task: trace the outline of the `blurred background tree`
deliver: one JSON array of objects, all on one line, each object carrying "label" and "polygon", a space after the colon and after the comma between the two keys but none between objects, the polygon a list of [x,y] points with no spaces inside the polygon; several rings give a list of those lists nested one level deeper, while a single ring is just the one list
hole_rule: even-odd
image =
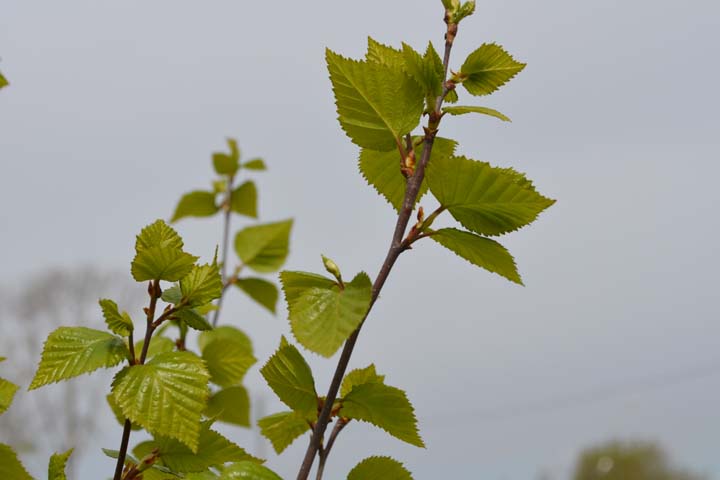
[{"label": "blurred background tree", "polygon": [[580,454],[572,480],[703,480],[705,477],[683,470],[674,468],[670,463],[667,455],[662,448],[651,442],[627,442],[613,441],[587,449]]}]

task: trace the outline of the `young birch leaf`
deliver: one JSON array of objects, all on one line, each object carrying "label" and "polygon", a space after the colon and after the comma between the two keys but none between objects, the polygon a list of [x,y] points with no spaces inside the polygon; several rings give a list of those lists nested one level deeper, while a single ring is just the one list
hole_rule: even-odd
[{"label": "young birch leaf", "polygon": [[412,131],[418,124],[424,108],[424,95],[421,87],[401,69],[375,62],[360,62],[347,59],[327,49],[326,54],[327,64],[335,96],[339,122],[346,133],[355,144],[361,147],[382,151],[395,149],[402,136]]},{"label": "young birch leaf", "polygon": [[263,171],[267,170],[266,164],[262,158],[254,158],[243,164],[243,168],[250,170]]},{"label": "young birch leaf", "polygon": [[10,406],[19,387],[13,383],[5,379],[0,378],[0,415],[4,413]]},{"label": "young birch leaf", "polygon": [[[406,189],[406,179],[402,174],[400,168],[400,159],[397,151],[382,152],[366,149],[361,149],[359,159],[359,168],[366,181],[392,205],[398,212],[402,207]],[[436,137],[431,154],[430,164],[438,157],[452,155],[457,145],[454,140]],[[427,180],[424,179],[417,197],[418,202],[428,190]],[[424,147],[422,143],[415,148],[416,162],[420,160]],[[417,142],[421,137],[413,137],[413,141]]]},{"label": "young birch leaf", "polygon": [[113,367],[129,358],[129,351],[122,338],[106,332],[83,327],[60,327],[50,334],[45,342],[38,369],[30,385],[29,390],[35,389],[47,384],[58,382],[103,368]]},{"label": "young birch leaf", "polygon": [[212,155],[213,166],[216,172],[220,175],[234,175],[240,167],[239,158],[240,160],[240,152],[236,140],[229,138],[227,140],[228,146],[230,150],[230,154],[217,152]]},{"label": "young birch leaf", "polygon": [[368,44],[365,58],[368,63],[375,63],[382,64],[401,71],[406,69],[405,59],[402,51],[376,41],[370,37],[368,37]]},{"label": "young birch leaf", "polygon": [[[112,393],[111,393],[106,396],[106,400],[113,413],[113,414],[120,425],[124,425],[125,417],[120,408],[117,404]],[[138,425],[132,423],[131,429],[134,431],[140,430],[143,428]]]},{"label": "young birch leaf", "polygon": [[378,375],[374,363],[365,368],[353,370],[345,375],[342,383],[340,396],[345,397],[356,386],[368,383],[384,383],[385,375]]},{"label": "young birch leaf", "polygon": [[445,103],[453,104],[458,102],[459,98],[456,89],[452,89],[454,90],[449,90],[446,96],[445,97]]},{"label": "young birch leaf", "polygon": [[246,351],[252,354],[253,352],[252,342],[248,336],[238,328],[229,325],[225,325],[213,329],[213,330],[201,333],[198,338],[198,345],[201,351],[202,351],[214,340],[225,338],[229,339],[241,346]]},{"label": "young birch leaf", "polygon": [[202,472],[211,467],[220,466],[228,462],[249,461],[257,462],[257,459],[219,433],[210,429],[210,422],[205,422],[202,426],[199,436],[197,452],[193,452],[184,444],[174,439],[165,437],[157,437],[154,447],[159,449],[159,456],[165,466],[175,472],[185,473]]},{"label": "young birch leaf", "polygon": [[209,374],[202,360],[191,352],[184,351],[159,354],[143,365],[133,365],[125,368],[117,374],[112,383],[112,392],[117,403],[125,417],[145,428],[149,433],[178,439],[196,453],[199,443],[201,413],[205,410],[208,396],[208,386]]},{"label": "young birch leaf", "polygon": [[198,258],[182,251],[183,243],[177,232],[168,226],[161,219],[144,228],[137,237],[135,249],[136,255],[132,262],[131,271],[133,278],[139,282],[150,280],[162,280],[174,282],[185,276],[193,267]]},{"label": "young birch leaf", "polygon": [[201,331],[211,330],[212,326],[205,317],[194,308],[186,307],[179,310],[172,316],[185,323],[189,327]]},{"label": "young birch leaf", "polygon": [[120,313],[117,305],[113,300],[107,299],[100,299],[99,302],[105,321],[109,329],[114,333],[121,336],[126,337],[132,332],[134,327],[132,320],[129,315],[125,312]]},{"label": "young birch leaf", "polygon": [[215,201],[216,193],[208,191],[192,191],[182,196],[176,208],[171,220],[172,224],[185,217],[205,217],[214,215],[219,209]]},{"label": "young birch leaf", "polygon": [[182,292],[178,283],[174,285],[165,289],[162,293],[161,298],[164,302],[175,305],[180,303],[182,299]]},{"label": "young birch leaf", "polygon": [[242,278],[237,280],[234,284],[256,302],[274,314],[276,313],[276,307],[279,295],[277,286],[273,283],[260,278]]},{"label": "young birch leaf", "polygon": [[[157,355],[173,351],[175,348],[175,342],[168,338],[163,336],[160,336],[156,334],[151,339],[148,349],[146,358],[149,359]],[[140,340],[135,343],[134,349],[138,358],[143,346],[144,340]]]},{"label": "young birch leaf", "polygon": [[341,415],[349,418],[368,422],[386,431],[397,438],[413,445],[424,448],[424,444],[419,435],[414,410],[403,391],[394,387],[388,386],[382,383],[367,383],[355,386],[352,390],[342,401]]},{"label": "young birch leaf", "polygon": [[277,271],[284,264],[289,252],[289,238],[293,219],[284,221],[247,227],[236,234],[235,241],[235,249],[238,256],[246,266],[260,273],[269,273]]},{"label": "young birch leaf", "polygon": [[334,281],[312,274],[301,272],[283,271],[280,276],[288,306],[290,324],[296,339],[306,348],[325,357],[331,357],[363,320],[368,310],[371,298],[372,284],[366,273],[360,273],[350,282],[345,284],[343,288]]},{"label": "young birch leaf", "polygon": [[347,480],[413,480],[411,473],[404,468],[403,464],[389,457],[374,456],[367,458],[354,467],[348,475]]},{"label": "young birch leaf", "polygon": [[523,285],[514,260],[510,253],[500,244],[493,240],[476,235],[472,233],[451,228],[445,228],[437,231],[430,237],[435,241],[471,263],[492,272],[500,275],[513,282]]},{"label": "young birch leaf", "polygon": [[190,272],[180,280],[179,284],[183,299],[188,306],[194,307],[207,304],[221,296],[223,288],[223,284],[217,262],[211,264],[199,265],[194,266]]},{"label": "young birch leaf", "polygon": [[490,108],[478,106],[453,106],[449,107],[444,107],[443,112],[454,116],[459,115],[470,113],[477,113],[486,115],[494,117],[499,119],[503,121],[510,122],[510,118],[498,111]]},{"label": "young birch leaf", "polygon": [[18,458],[17,455],[10,446],[0,443],[0,478],[11,480],[34,480],[26,470]]},{"label": "young birch leaf", "polygon": [[244,461],[235,463],[223,469],[222,473],[220,475],[220,480],[282,480],[282,478],[266,467],[254,462],[248,461]]},{"label": "young birch leaf", "polygon": [[0,72],[0,89],[1,89],[9,85],[9,83],[5,77]]},{"label": "young birch leaf", "polygon": [[226,337],[224,338],[217,338],[208,343],[202,350],[202,357],[206,364],[211,377],[209,381],[223,387],[228,387],[240,383],[251,366],[255,364],[257,360],[247,346],[233,338]]},{"label": "young birch leaf", "polygon": [[258,426],[260,427],[262,435],[266,437],[271,442],[276,453],[280,454],[300,436],[310,429],[308,419],[296,412],[288,411],[270,415],[258,420]]},{"label": "young birch leaf", "polygon": [[[428,54],[424,57],[407,44],[403,43],[403,55],[405,62],[406,71],[420,84],[427,100],[427,107],[433,109],[436,97],[442,94],[442,86],[444,70],[441,62],[439,71],[437,65],[434,61],[432,55]],[[432,47],[431,43],[428,48]]]},{"label": "young birch leaf", "polygon": [[250,400],[246,389],[241,386],[231,386],[215,393],[209,398],[207,409],[205,413],[207,417],[214,418],[222,422],[246,427],[250,427]]},{"label": "young birch leaf", "polygon": [[288,344],[280,347],[262,368],[260,372],[280,400],[293,410],[304,415],[313,415],[317,413],[318,400],[313,377],[311,369],[295,346]]},{"label": "young birch leaf", "polygon": [[233,190],[232,194],[230,207],[233,212],[253,218],[257,218],[257,189],[253,181],[246,181]]},{"label": "young birch leaf", "polygon": [[427,177],[429,188],[441,204],[466,228],[478,234],[494,236],[514,231],[533,222],[542,211],[553,205],[555,201],[540,195],[526,177],[513,170],[493,167],[486,163],[455,156],[442,158],[428,164]]},{"label": "young birch leaf", "polygon": [[495,44],[484,44],[468,56],[463,65],[459,74],[462,79],[462,84],[471,95],[487,95],[497,90],[525,68],[526,64],[518,62],[500,46]]},{"label": "young birch leaf", "polygon": [[73,452],[73,449],[71,449],[66,452],[61,454],[56,453],[52,455],[49,462],[48,471],[48,480],[67,480],[67,477],[65,471],[68,459]]}]

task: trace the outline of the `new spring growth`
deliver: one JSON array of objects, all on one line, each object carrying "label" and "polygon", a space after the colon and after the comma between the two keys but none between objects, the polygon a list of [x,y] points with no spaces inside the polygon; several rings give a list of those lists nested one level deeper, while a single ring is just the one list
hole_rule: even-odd
[{"label": "new spring growth", "polygon": [[411,147],[401,163],[401,172],[405,178],[408,178],[414,174],[416,161],[415,154],[414,150]]},{"label": "new spring growth", "polygon": [[344,289],[344,283],[342,279],[340,270],[336,263],[331,259],[323,255],[321,255],[325,269],[335,277],[339,284],[342,289]]},{"label": "new spring growth", "polygon": [[448,23],[457,24],[464,18],[473,14],[475,10],[475,0],[470,0],[461,5],[460,0],[442,0],[443,6],[445,7],[448,20]]}]

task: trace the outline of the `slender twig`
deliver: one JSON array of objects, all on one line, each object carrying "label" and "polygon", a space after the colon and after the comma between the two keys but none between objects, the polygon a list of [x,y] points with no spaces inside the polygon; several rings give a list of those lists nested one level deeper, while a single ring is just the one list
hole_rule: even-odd
[{"label": "slender twig", "polygon": [[[398,257],[407,247],[402,240],[416,202],[419,190],[424,178],[425,168],[428,163],[441,117],[441,111],[443,100],[452,87],[446,80],[443,84],[442,94],[437,97],[434,111],[429,114],[428,125],[425,129],[423,152],[413,175],[408,178],[406,185],[406,191],[402,207],[399,213],[391,243],[383,263],[373,285],[370,304],[363,320],[358,327],[350,336],[344,346],[326,396],[324,404],[312,433],[310,444],[307,450],[296,480],[307,480],[315,458],[325,433],[330,416],[333,404],[336,398],[354,348],[360,333],[361,329],[381,291]],[[450,54],[455,36],[457,32],[457,24],[449,23],[447,13],[445,19],[447,26],[445,37],[445,48],[443,65],[446,79],[448,70]]]},{"label": "slender twig", "polygon": [[[226,268],[231,218],[232,208],[231,210],[232,196],[232,192],[234,180],[234,175],[230,175],[228,179],[226,195],[223,205],[224,212],[223,231],[223,239],[221,257],[221,277],[224,284],[227,281],[226,276]],[[215,311],[212,322],[213,327],[217,326],[222,306],[225,289],[224,289],[217,303],[217,308]]]},{"label": "slender twig", "polygon": [[319,463],[316,478],[316,480],[322,480],[325,465],[337,437],[344,427],[349,423],[349,419],[339,418],[336,423],[329,437],[327,445],[319,451]]}]

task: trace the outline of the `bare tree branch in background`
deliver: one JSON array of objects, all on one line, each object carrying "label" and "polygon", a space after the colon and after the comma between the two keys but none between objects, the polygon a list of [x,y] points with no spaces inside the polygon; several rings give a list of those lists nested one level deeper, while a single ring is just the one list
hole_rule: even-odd
[{"label": "bare tree branch in background", "polygon": [[[104,272],[87,267],[72,269],[57,269],[37,274],[18,284],[0,287],[0,355],[9,358],[2,374],[21,386],[13,405],[0,419],[0,440],[13,445],[20,451],[24,451],[28,460],[45,464],[47,457],[53,452],[75,448],[75,458],[83,455],[91,442],[92,434],[101,424],[114,420],[104,397],[111,375],[102,371],[73,382],[66,382],[28,393],[26,389],[34,375],[42,349],[42,341],[50,332],[63,325],[79,325],[103,329],[104,323],[98,302],[98,298],[113,298],[124,309],[131,313],[138,311],[143,299],[142,292],[120,272]],[[98,382],[98,376],[108,377]]]}]

